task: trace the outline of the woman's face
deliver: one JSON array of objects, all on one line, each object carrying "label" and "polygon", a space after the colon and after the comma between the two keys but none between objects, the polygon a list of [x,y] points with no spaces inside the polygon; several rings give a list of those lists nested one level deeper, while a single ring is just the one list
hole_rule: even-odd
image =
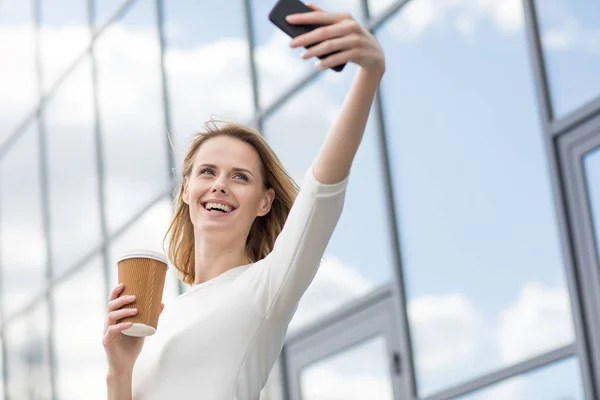
[{"label": "woman's face", "polygon": [[273,189],[265,189],[260,159],[256,150],[250,145],[238,139],[226,136],[218,136],[205,141],[196,152],[192,169],[184,183],[185,187],[183,199],[185,203],[189,205],[191,220],[197,233],[205,233],[217,231],[227,232],[231,235],[247,235],[255,218],[267,214],[270,209],[274,196]]}]

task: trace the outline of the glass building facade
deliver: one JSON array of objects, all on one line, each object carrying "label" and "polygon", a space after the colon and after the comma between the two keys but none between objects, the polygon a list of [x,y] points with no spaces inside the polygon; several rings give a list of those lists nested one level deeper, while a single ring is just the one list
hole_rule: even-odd
[{"label": "glass building facade", "polygon": [[[348,11],[376,35],[384,50],[388,64],[352,171],[344,212],[326,252],[322,266],[293,318],[283,350],[260,400],[376,400],[409,399],[557,400],[600,399],[600,183],[600,115],[600,2],[588,0],[321,0],[318,6],[331,11]],[[7,399],[106,399],[106,363],[101,341],[108,293],[116,284],[116,258],[131,248],[161,250],[187,140],[211,117],[243,123],[259,129],[298,181],[311,163],[348,90],[356,67],[350,64],[342,73],[316,71],[266,18],[275,0],[30,0],[2,0],[0,6],[0,395]],[[169,271],[164,294],[165,307],[187,288]]]}]

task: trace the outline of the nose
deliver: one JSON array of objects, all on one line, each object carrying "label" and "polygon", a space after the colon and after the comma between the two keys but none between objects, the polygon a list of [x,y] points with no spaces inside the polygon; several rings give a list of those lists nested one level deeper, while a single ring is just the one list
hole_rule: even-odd
[{"label": "nose", "polygon": [[223,181],[222,179],[216,179],[214,182],[214,183],[211,190],[212,193],[219,192],[226,194],[228,193],[228,189],[226,185]]}]

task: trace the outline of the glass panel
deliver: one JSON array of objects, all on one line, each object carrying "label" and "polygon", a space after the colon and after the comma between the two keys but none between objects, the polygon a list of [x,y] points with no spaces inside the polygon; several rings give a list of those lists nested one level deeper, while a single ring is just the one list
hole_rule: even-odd
[{"label": "glass panel", "polygon": [[[396,3],[405,2],[402,0],[368,0],[369,10],[371,17],[376,17],[384,11],[391,6]],[[415,0],[423,3],[429,3],[431,8],[436,8],[442,6],[443,8],[444,3],[441,4],[428,2],[427,0],[423,1],[424,0]]]},{"label": "glass panel", "polygon": [[0,249],[1,264],[3,269],[2,303],[5,318],[26,305],[45,285],[46,263],[46,244],[43,233],[39,169],[38,137],[37,124],[31,124],[27,131],[10,150],[0,162]]},{"label": "glass panel", "polygon": [[50,377],[50,370],[48,340],[49,321],[48,320],[47,303],[41,302],[29,313],[18,318],[4,328],[6,345],[7,369],[7,390],[9,399],[52,399]]},{"label": "glass panel", "polygon": [[95,1],[95,27],[99,28],[105,25],[120,9],[128,1],[124,0],[104,0],[100,1]]},{"label": "glass panel", "polygon": [[576,400],[585,400],[581,379],[579,365],[577,358],[570,358],[563,361],[542,367],[529,373],[508,380],[492,386],[470,395],[456,398],[462,400],[528,400],[535,399]]},{"label": "glass panel", "polygon": [[91,72],[89,59],[85,58],[49,101],[44,111],[46,127],[49,169],[49,178],[51,229],[51,243],[53,247],[53,272],[57,277],[100,242],[100,221],[98,201],[96,158],[94,131],[94,121],[91,86]]},{"label": "glass panel", "polygon": [[600,177],[600,148],[596,148],[585,155],[583,159],[583,165],[584,167],[587,191],[589,198],[590,206],[595,233],[596,245],[599,259],[600,257],[600,213],[598,212],[600,209],[600,185],[596,184],[596,183]]},{"label": "glass panel", "polygon": [[[384,179],[379,158],[379,145],[374,122],[370,119],[364,140],[355,160],[345,201],[344,210],[325,253],[325,259],[311,285],[302,299],[290,327],[293,330],[342,305],[368,292],[377,286],[389,282],[392,278],[392,256],[388,216],[385,206]],[[265,136],[293,178],[300,184],[317,154],[327,132],[338,112],[351,80],[355,67],[349,64],[343,75],[336,75],[332,72],[326,72],[265,121]],[[368,194],[368,210],[365,210],[365,194]],[[356,232],[369,232],[363,236]]]},{"label": "glass panel", "polygon": [[[387,56],[387,70],[382,89],[394,189],[401,243],[419,394],[422,396],[567,344],[574,340],[568,291],[565,282],[559,238],[541,130],[539,126],[521,9],[516,7],[508,16],[503,13],[509,2],[494,0],[482,3],[481,13],[472,14],[474,3],[463,2],[443,3],[448,9],[409,37],[404,30],[421,2],[410,2],[380,30],[378,36]],[[454,18],[461,15],[468,19],[472,32],[453,25]]]},{"label": "glass panel", "polygon": [[107,29],[97,43],[98,77],[98,87],[104,146],[103,151],[106,174],[105,188],[108,226],[111,232],[122,225],[125,221],[168,187],[167,145],[163,111],[160,66],[160,51],[156,28],[155,1],[146,0],[135,3],[123,20]]},{"label": "glass panel", "polygon": [[0,1],[0,53],[2,57],[2,72],[0,76],[0,131],[0,143],[2,143],[33,108],[37,100],[37,89],[35,69],[34,31],[32,20],[33,12],[31,8],[32,1],[12,0]]},{"label": "glass panel", "polygon": [[64,73],[77,57],[83,53],[90,39],[90,31],[88,21],[88,12],[87,8],[88,0],[44,0],[39,2],[41,9],[41,20],[40,33],[41,49],[42,79],[44,91],[48,91],[60,76]]},{"label": "glass panel", "polygon": [[246,124],[252,117],[253,107],[252,90],[243,2],[238,2],[232,7],[224,7],[221,0],[205,0],[192,6],[189,1],[179,0],[164,2],[167,49],[165,55],[173,129],[172,135],[176,150],[178,172],[181,165],[185,149],[191,135],[201,130],[205,121],[212,117]]},{"label": "glass panel", "polygon": [[104,324],[107,299],[105,294],[104,277],[102,271],[102,262],[100,258],[95,258],[66,280],[55,287],[53,297],[55,314],[54,335],[57,393],[61,400],[95,399],[99,400],[106,399],[106,383],[105,379],[107,370],[106,357],[103,348],[100,344]]},{"label": "glass panel", "polygon": [[[151,250],[166,254],[163,250],[163,238],[169,225],[172,212],[172,206],[170,200],[165,198],[154,205],[141,216],[136,222],[117,238],[115,242],[111,243],[109,250],[110,258],[109,266],[110,276],[110,285],[111,291],[117,284],[117,262],[120,256],[125,252],[136,249]],[[170,266],[165,283],[165,288],[163,294],[163,304],[168,305],[170,300],[174,299],[178,294],[177,276],[174,267]]]},{"label": "glass panel", "polygon": [[600,53],[599,49],[600,35],[600,2],[585,0],[549,0],[539,1],[535,0],[540,34],[551,94],[552,104],[555,118],[559,118],[589,101],[600,96]]},{"label": "glass panel", "polygon": [[[315,68],[316,58],[309,60],[302,60],[300,55],[305,49],[293,49],[289,48],[290,37],[282,32],[269,21],[268,15],[275,2],[270,0],[252,0],[252,6],[253,26],[255,42],[254,56],[257,64],[257,71],[261,106],[265,107],[271,104],[276,98],[280,96],[296,82]],[[320,0],[317,5],[326,11],[350,12],[356,20],[361,20],[362,16],[359,1]],[[351,73],[344,71],[344,77]]]},{"label": "glass panel", "polygon": [[393,394],[386,343],[383,337],[379,336],[368,340],[340,353],[317,362],[303,369],[300,374],[301,400],[361,400],[365,399],[392,400]]}]

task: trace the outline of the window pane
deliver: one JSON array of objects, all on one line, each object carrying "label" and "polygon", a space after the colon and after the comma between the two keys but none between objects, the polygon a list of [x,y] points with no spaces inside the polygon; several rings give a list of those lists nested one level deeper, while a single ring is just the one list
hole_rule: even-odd
[{"label": "window pane", "polygon": [[108,226],[112,232],[119,227],[134,213],[139,210],[168,187],[167,144],[164,123],[160,69],[160,51],[156,28],[155,1],[146,0],[135,3],[123,20],[107,29],[100,38],[97,47],[99,97],[104,146],[103,150],[106,176],[106,199]]},{"label": "window pane", "polygon": [[555,117],[559,118],[589,101],[600,96],[600,2],[584,0],[549,0],[539,1],[535,0],[540,31],[540,35],[551,94],[552,105]]},{"label": "window pane", "polygon": [[[290,327],[293,330],[342,305],[368,292],[377,286],[389,282],[392,278],[392,257],[389,225],[384,196],[384,179],[378,152],[379,146],[374,122],[370,119],[364,140],[354,163],[344,206],[344,210],[325,253],[325,258],[313,282],[302,299]],[[327,132],[338,112],[355,70],[354,65],[348,65],[343,75],[337,75],[333,72],[326,72],[265,121],[265,136],[291,175],[299,184],[315,158]]]},{"label": "window pane", "polygon": [[106,24],[119,10],[127,1],[125,0],[104,0],[100,1],[94,1],[95,9],[95,27],[100,28]]},{"label": "window pane", "polygon": [[100,258],[95,258],[66,280],[55,287],[53,297],[55,314],[54,333],[54,350],[56,366],[56,380],[58,397],[62,400],[96,399],[101,400],[106,399],[106,383],[105,379],[107,371],[106,358],[101,342],[105,318],[107,301],[105,294],[104,277],[102,271],[102,262]]},{"label": "window pane", "polygon": [[[384,26],[378,35],[387,57],[387,72],[382,85],[389,148],[407,294],[409,318],[419,392],[422,396],[567,344],[574,340],[568,292],[565,282],[559,238],[553,206],[542,136],[538,121],[520,3],[509,3],[517,8],[504,15],[505,0],[493,0],[477,13],[473,13],[475,4],[468,2],[443,3],[436,19],[426,21],[419,32],[405,32],[425,2],[412,1]],[[465,30],[452,22],[461,16],[473,30]]]},{"label": "window pane", "polygon": [[[282,32],[268,20],[268,14],[276,2],[268,0],[253,0],[252,5],[253,26],[255,42],[254,56],[257,64],[257,69],[261,106],[266,107],[304,76],[315,68],[314,63],[318,59],[302,60],[300,54],[306,49],[290,49],[289,44],[291,38]],[[319,7],[328,11],[345,12],[350,12],[357,20],[361,20],[361,11],[359,2],[355,0],[342,2],[338,0],[322,0],[317,3]],[[345,76],[350,74],[344,71]]]},{"label": "window pane", "polygon": [[183,152],[187,145],[191,135],[201,130],[205,121],[212,117],[246,124],[252,118],[253,106],[249,58],[243,3],[238,1],[225,8],[221,0],[205,0],[197,3],[192,7],[190,2],[182,0],[164,1],[165,13],[165,28],[167,37],[166,64],[173,129],[172,135],[177,152],[177,171],[181,167]]},{"label": "window pane", "polygon": [[600,259],[600,233],[599,229],[600,225],[600,212],[599,214],[600,206],[600,187],[597,183],[600,176],[600,148],[597,148],[585,155],[583,162],[588,193],[594,229],[596,234],[595,235],[597,250]]},{"label": "window pane", "polygon": [[[396,3],[405,2],[402,0],[368,0],[369,10],[371,17],[376,17],[383,12],[389,7]],[[433,6],[436,7],[442,6],[443,8],[443,3],[441,4],[433,3],[429,3]],[[419,0],[408,0],[411,1],[421,1]]]},{"label": "window pane", "polygon": [[4,328],[6,345],[7,369],[7,385],[9,399],[38,399],[43,400],[52,398],[50,378],[50,370],[48,340],[48,320],[47,303],[41,302],[33,311],[18,318]]},{"label": "window pane", "polygon": [[[170,200],[166,198],[158,202],[147,211],[130,227],[111,244],[109,249],[110,255],[109,272],[110,270],[110,286],[111,290],[116,286],[118,281],[117,268],[117,262],[121,255],[125,252],[138,249],[155,251],[166,254],[163,250],[163,238],[169,225],[172,212],[172,206]],[[165,288],[163,294],[163,303],[167,304],[178,295],[177,276],[174,267],[170,266],[165,282]]]},{"label": "window pane", "polygon": [[84,0],[44,0],[39,2],[41,9],[41,24],[40,28],[42,75],[43,87],[45,91],[49,90],[56,81],[68,68],[74,61],[79,56],[84,52],[90,38],[87,7],[88,1]]},{"label": "window pane", "polygon": [[2,72],[0,76],[0,130],[0,144],[13,132],[16,127],[34,107],[37,100],[36,95],[37,91],[35,69],[34,33],[32,19],[33,13],[31,7],[32,2],[19,0],[5,0],[0,2],[0,53],[2,57]]},{"label": "window pane", "polygon": [[456,398],[462,400],[506,400],[555,399],[584,400],[585,398],[583,391],[578,360],[574,357],[569,359],[545,366],[524,375],[510,379],[470,395]]},{"label": "window pane", "polygon": [[53,247],[53,272],[57,277],[100,242],[100,235],[96,160],[90,62],[86,57],[49,101],[44,111],[46,127],[49,169],[49,179],[51,228],[51,243]]},{"label": "window pane", "polygon": [[365,399],[392,400],[393,395],[389,364],[389,359],[385,339],[379,336],[368,340],[340,353],[317,362],[302,370],[300,376],[301,400],[361,400]]},{"label": "window pane", "polygon": [[10,150],[0,162],[0,249],[1,264],[3,269],[2,303],[5,318],[26,305],[45,285],[46,261],[46,245],[43,233],[39,169],[38,137],[37,124],[31,124],[27,131]]}]

